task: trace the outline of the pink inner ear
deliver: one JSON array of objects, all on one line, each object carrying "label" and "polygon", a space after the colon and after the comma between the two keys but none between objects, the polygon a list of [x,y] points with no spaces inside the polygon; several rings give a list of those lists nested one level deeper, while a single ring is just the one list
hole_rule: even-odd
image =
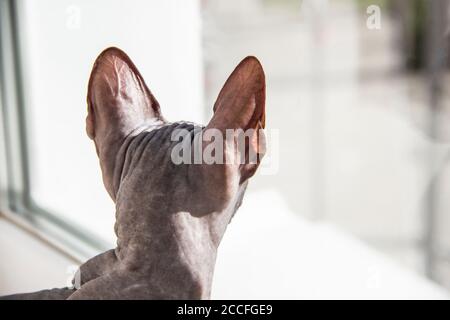
[{"label": "pink inner ear", "polygon": [[110,132],[125,133],[146,121],[155,118],[162,119],[158,102],[157,102],[146,85],[141,75],[129,57],[122,50],[115,48],[108,48],[100,54],[96,60],[90,77],[87,97],[88,105],[87,132],[90,137],[96,137],[100,131],[104,133]]},{"label": "pink inner ear", "polygon": [[259,61],[254,57],[247,57],[237,66],[225,83],[220,93],[214,106],[215,113],[207,127],[225,130],[226,129],[243,129],[256,128],[259,121],[264,128],[265,122],[265,77],[263,69]]}]

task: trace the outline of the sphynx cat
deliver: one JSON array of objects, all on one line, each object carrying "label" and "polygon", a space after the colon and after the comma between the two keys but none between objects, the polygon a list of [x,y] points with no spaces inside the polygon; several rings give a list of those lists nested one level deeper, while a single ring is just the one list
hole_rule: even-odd
[{"label": "sphynx cat", "polygon": [[[206,127],[187,122],[167,122],[162,115],[159,104],[146,85],[140,73],[127,55],[118,48],[108,48],[102,52],[96,60],[89,80],[87,100],[88,110],[86,125],[87,134],[94,142],[99,159],[105,188],[115,203],[116,209],[115,232],[117,236],[117,247],[92,258],[83,264],[78,271],[81,282],[78,288],[64,288],[7,296],[2,299],[209,299],[210,295],[217,250],[228,224],[240,205],[250,177],[254,175],[264,153],[265,145],[261,132],[265,122],[265,76],[261,65],[255,57],[247,57],[237,66],[224,85],[214,105],[214,115]],[[184,129],[185,137],[193,141],[196,133],[212,128],[224,133],[228,129],[254,129],[258,136],[251,136],[245,141],[247,150],[252,150],[258,155],[255,161],[247,161],[243,163],[175,164],[171,158],[172,150],[177,142],[170,138],[176,129]],[[233,147],[237,140],[223,142],[224,153],[236,153],[241,151]],[[202,147],[209,145],[207,140]]]}]

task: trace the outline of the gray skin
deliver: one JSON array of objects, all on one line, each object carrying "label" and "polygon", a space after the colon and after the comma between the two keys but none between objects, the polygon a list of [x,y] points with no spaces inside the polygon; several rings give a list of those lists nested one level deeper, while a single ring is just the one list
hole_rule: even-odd
[{"label": "gray skin", "polygon": [[[210,295],[217,250],[227,226],[241,203],[249,178],[255,173],[265,149],[264,138],[253,136],[246,142],[246,151],[252,149],[258,156],[255,162],[247,160],[245,164],[174,164],[171,158],[171,151],[178,142],[171,139],[172,130],[183,128],[187,129],[186,134],[192,141],[199,131],[212,128],[224,133],[226,129],[263,129],[265,120],[265,76],[261,65],[255,57],[247,57],[238,65],[224,85],[214,106],[214,115],[206,127],[187,122],[168,123],[162,116],[159,105],[147,87],[137,69],[126,54],[117,48],[108,48],[100,54],[94,65],[89,82],[86,127],[88,135],[94,142],[100,162],[104,185],[116,205],[116,223],[117,247],[92,258],[83,264],[79,270],[81,285],[79,289],[71,288],[54,289],[3,297],[3,299],[208,299]],[[224,143],[225,152],[240,152],[231,148],[229,143]],[[202,148],[208,146],[208,141],[204,141]]]}]

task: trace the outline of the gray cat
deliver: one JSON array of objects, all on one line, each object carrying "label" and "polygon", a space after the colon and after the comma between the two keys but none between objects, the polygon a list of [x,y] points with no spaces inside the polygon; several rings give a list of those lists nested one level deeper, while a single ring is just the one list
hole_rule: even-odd
[{"label": "gray cat", "polygon": [[[88,93],[88,115],[86,121],[87,134],[94,141],[101,167],[104,185],[116,205],[116,223],[117,247],[92,258],[82,265],[78,271],[81,282],[77,289],[73,288],[52,289],[31,293],[6,296],[1,299],[208,299],[210,295],[217,250],[228,224],[241,203],[249,179],[255,172],[263,156],[265,145],[261,132],[265,122],[265,76],[261,65],[255,57],[247,57],[238,65],[224,85],[214,106],[214,114],[208,125],[204,127],[187,122],[168,123],[162,116],[159,104],[147,87],[140,73],[127,55],[117,48],[108,48],[96,59],[89,82]],[[228,129],[255,129],[260,135],[250,135],[245,142],[246,150],[253,150],[257,155],[256,161],[251,161],[247,155],[243,163],[175,164],[171,157],[173,149],[178,142],[171,139],[174,131],[183,129],[185,140],[194,142],[196,133],[211,129],[224,133]],[[231,143],[223,143],[224,154],[237,153],[241,150],[233,146],[237,141],[236,135]],[[211,141],[203,141],[202,151]]]}]

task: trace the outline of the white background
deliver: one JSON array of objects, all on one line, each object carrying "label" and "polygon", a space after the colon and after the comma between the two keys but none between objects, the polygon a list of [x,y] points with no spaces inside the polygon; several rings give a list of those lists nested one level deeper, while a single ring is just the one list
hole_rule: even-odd
[{"label": "white background", "polygon": [[127,52],[142,74],[147,84],[160,103],[164,117],[172,121],[180,120],[203,121],[202,84],[199,5],[197,0],[133,1],[108,0],[40,1],[22,0],[21,20],[25,71],[25,87],[30,148],[31,182],[32,196],[38,205],[68,220],[111,242],[114,240],[113,233],[114,209],[112,201],[104,190],[94,146],[85,133],[86,101],[87,82],[95,58],[102,50],[110,46],[116,46]]}]

